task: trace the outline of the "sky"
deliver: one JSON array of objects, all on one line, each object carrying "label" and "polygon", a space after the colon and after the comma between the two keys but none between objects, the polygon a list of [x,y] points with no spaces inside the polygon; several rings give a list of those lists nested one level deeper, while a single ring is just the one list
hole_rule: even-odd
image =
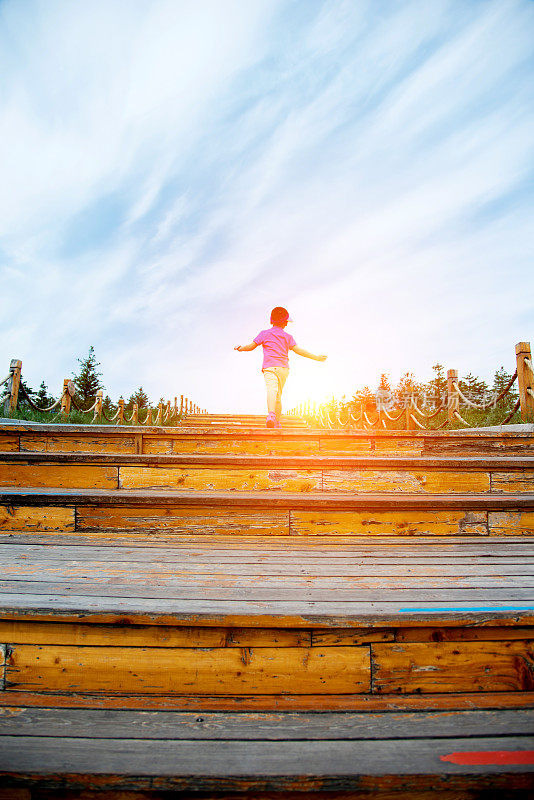
[{"label": "sky", "polygon": [[294,321],[287,327],[302,348],[329,355],[324,364],[291,354],[291,372],[284,394],[286,406],[347,395],[366,383],[375,389],[382,371],[394,382],[407,370],[427,381],[435,363],[490,379],[498,366],[515,369],[514,343],[534,340],[533,198],[534,150],[534,2],[528,0],[145,0],[38,1],[0,0],[0,378],[6,375],[11,357],[23,360],[23,378],[33,387],[44,379],[54,397],[93,344],[107,390],[114,400],[142,385],[153,400],[184,394],[212,412],[262,412],[265,404],[260,352],[234,352],[268,326],[271,307],[285,305]]}]

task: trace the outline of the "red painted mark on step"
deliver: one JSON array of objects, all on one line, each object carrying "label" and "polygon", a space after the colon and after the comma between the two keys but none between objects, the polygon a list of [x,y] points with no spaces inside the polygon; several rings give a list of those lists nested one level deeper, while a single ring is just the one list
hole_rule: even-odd
[{"label": "red painted mark on step", "polygon": [[458,752],[440,756],[440,760],[454,763],[462,765],[491,765],[534,764],[534,750],[527,750],[523,751],[484,751]]}]

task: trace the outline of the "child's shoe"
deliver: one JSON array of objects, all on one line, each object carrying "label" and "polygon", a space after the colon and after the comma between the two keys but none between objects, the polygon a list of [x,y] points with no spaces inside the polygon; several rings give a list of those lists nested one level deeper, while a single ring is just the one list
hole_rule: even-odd
[{"label": "child's shoe", "polygon": [[278,428],[277,429],[281,428],[281,424],[279,420],[277,419],[274,425],[274,428]]},{"label": "child's shoe", "polygon": [[274,412],[270,412],[267,416],[266,423],[266,427],[268,428],[272,428],[276,427],[276,422],[277,422],[275,413]]}]

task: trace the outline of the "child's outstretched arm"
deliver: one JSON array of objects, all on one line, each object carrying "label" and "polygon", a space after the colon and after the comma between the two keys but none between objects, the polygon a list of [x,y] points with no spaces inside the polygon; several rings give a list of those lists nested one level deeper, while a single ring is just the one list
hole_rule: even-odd
[{"label": "child's outstretched arm", "polygon": [[328,357],[325,355],[316,355],[306,350],[295,345],[294,347],[290,348],[294,352],[299,355],[305,357],[315,360],[324,362]]},{"label": "child's outstretched arm", "polygon": [[234,347],[234,350],[242,352],[247,351],[251,351],[255,349],[255,348],[259,346],[256,342],[251,342],[251,343],[244,346],[239,345]]}]

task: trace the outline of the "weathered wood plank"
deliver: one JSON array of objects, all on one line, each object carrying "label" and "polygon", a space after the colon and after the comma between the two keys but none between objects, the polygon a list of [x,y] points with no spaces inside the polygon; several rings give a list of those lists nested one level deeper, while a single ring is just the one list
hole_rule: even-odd
[{"label": "weathered wood plank", "polygon": [[512,535],[534,535],[534,511],[529,510],[492,511],[488,512],[488,526],[490,534],[500,536],[509,534]]},{"label": "weathered wood plank", "polygon": [[13,645],[8,649],[5,686],[6,691],[15,690],[75,691],[150,694],[269,694],[281,692],[293,694],[324,693],[356,693],[370,691],[370,664],[368,647],[290,648],[162,648],[156,651],[152,648],[90,647],[67,646]]},{"label": "weathered wood plank", "polygon": [[[487,520],[487,511],[428,511],[422,510],[404,511],[340,511],[319,510],[315,511],[290,511],[290,535],[302,536],[325,535],[332,536],[361,535],[384,536],[397,535],[410,536],[424,535],[449,536],[457,536],[478,534],[482,536],[488,535]],[[498,533],[505,533],[504,529]]]},{"label": "weathered wood plank", "polygon": [[287,511],[267,510],[227,509],[207,505],[196,507],[142,507],[107,506],[97,507],[85,506],[78,508],[76,529],[80,531],[123,530],[141,529],[152,531],[166,531],[171,530],[178,535],[187,533],[213,535],[220,533],[253,534],[263,535],[270,534],[277,536],[289,535],[289,520]]},{"label": "weathered wood plank", "polygon": [[43,506],[36,507],[20,505],[15,506],[9,505],[0,505],[0,530],[19,531],[29,532],[34,531],[62,531],[69,533],[75,531],[75,515],[74,508],[65,507]]},{"label": "weathered wood plank", "polygon": [[[225,438],[205,437],[207,438],[187,439],[177,437],[173,439],[171,452],[175,454],[210,454],[217,455],[236,454],[266,456],[302,455],[304,452],[308,455],[319,454],[319,439],[308,439],[304,442],[298,440],[293,440],[249,438],[243,439],[229,436]],[[145,453],[168,452],[162,442],[156,446],[160,449],[155,450],[148,437]]]},{"label": "weathered wood plank", "polygon": [[506,628],[498,627],[436,628],[398,628],[395,633],[395,640],[401,642],[429,642],[452,641],[497,641],[518,639],[523,640],[534,640],[534,627],[510,627]]},{"label": "weathered wood plank", "polygon": [[0,486],[9,487],[20,487],[31,486],[36,488],[43,487],[54,488],[85,489],[118,489],[118,467],[112,466],[101,466],[73,464],[38,464],[0,463]]},{"label": "weathered wood plank", "polygon": [[392,645],[372,644],[373,678],[373,692],[451,692],[474,691],[532,691],[534,687],[534,641],[529,641],[477,642],[459,642],[407,643]]},{"label": "weathered wood plank", "polygon": [[11,452],[15,452],[19,450],[19,438],[18,434],[7,434],[3,432],[0,432],[0,453]]},{"label": "weathered wood plank", "polygon": [[0,708],[16,709],[20,707],[43,708],[83,708],[128,710],[185,711],[205,712],[210,711],[253,712],[272,711],[293,711],[306,712],[351,711],[376,712],[441,711],[534,708],[533,692],[474,692],[447,694],[372,694],[366,693],[333,695],[318,694],[312,695],[241,695],[237,696],[179,695],[119,695],[79,693],[30,692],[14,691],[0,692]]},{"label": "weathered wood plank", "polygon": [[491,477],[491,492],[509,492],[513,493],[520,492],[534,492],[534,473],[530,470],[521,470],[523,471],[503,472],[492,472]]},{"label": "weathered wood plank", "polygon": [[[477,492],[481,493],[490,491],[490,476],[488,472],[462,471],[441,471],[420,469],[416,471],[405,469],[401,470],[353,469],[323,469],[323,491],[338,492],[414,492],[443,493],[452,492],[456,493]],[[525,491],[527,490],[518,488],[514,491]]]},{"label": "weathered wood plank", "polygon": [[[119,627],[111,625],[95,625],[64,623],[23,622],[15,620],[0,620],[0,641],[16,644],[23,644],[138,647],[208,647],[212,648],[231,647],[303,647],[311,646],[311,631],[252,628],[198,627],[176,627],[152,625],[139,626],[125,625]],[[365,636],[361,634],[361,642],[354,643],[366,643]]]},{"label": "weathered wood plank", "polygon": [[427,738],[437,737],[496,736],[509,736],[534,735],[534,709],[510,710],[400,713],[388,712],[363,713],[325,713],[315,716],[304,713],[240,713],[208,712],[203,714],[174,711],[105,711],[93,709],[22,708],[0,709],[0,736],[83,737],[91,739],[120,738],[151,740],[156,739],[224,740],[307,741]]},{"label": "weathered wood plank", "polygon": [[20,451],[63,452],[75,452],[98,453],[102,452],[115,453],[136,453],[134,435],[123,431],[119,434],[105,436],[92,432],[59,434],[49,433],[20,433]]},{"label": "weathered wood plank", "polygon": [[[519,736],[424,739],[344,740],[296,741],[227,741],[169,740],[105,739],[5,736],[0,753],[0,770],[13,773],[30,772],[42,774],[75,773],[144,776],[262,776],[262,781],[267,776],[356,776],[361,786],[360,775],[383,775],[386,763],[389,775],[458,774],[460,762],[463,774],[530,773],[534,771],[534,756],[531,737]],[[455,753],[485,754],[479,763],[461,763]]]},{"label": "weathered wood plank", "polygon": [[122,466],[118,469],[120,473],[120,487],[124,489],[191,489],[203,491],[258,491],[271,490],[293,492],[321,491],[322,474],[321,470],[261,469],[195,468],[134,467]]}]

